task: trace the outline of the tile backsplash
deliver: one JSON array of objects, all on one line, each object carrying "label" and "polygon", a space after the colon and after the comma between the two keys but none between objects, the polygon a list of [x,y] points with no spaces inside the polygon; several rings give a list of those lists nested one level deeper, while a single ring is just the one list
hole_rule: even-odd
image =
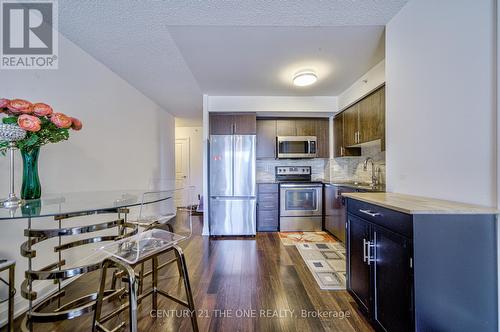
[{"label": "tile backsplash", "polygon": [[333,181],[343,182],[348,181],[354,181],[367,183],[371,182],[371,164],[365,172],[363,169],[363,163],[367,157],[371,157],[374,161],[375,168],[377,177],[380,183],[385,184],[386,180],[385,151],[381,151],[380,142],[378,141],[374,144],[370,144],[362,147],[362,156],[358,157],[349,157],[335,158],[330,160],[330,180]]},{"label": "tile backsplash", "polygon": [[346,157],[330,159],[302,159],[298,160],[290,159],[261,159],[256,161],[256,176],[257,182],[273,182],[275,179],[275,166],[312,166],[312,181],[319,181],[348,182],[353,181],[367,183],[371,182],[371,164],[365,172],[362,165],[367,157],[371,157],[374,161],[376,173],[379,183],[386,184],[385,150],[381,152],[380,141],[375,142],[361,147],[362,152],[362,156],[358,157]]},{"label": "tile backsplash", "polygon": [[[256,161],[256,178],[257,182],[273,182],[275,179],[275,166],[311,166],[312,173],[311,176],[313,181],[321,181],[325,180],[325,174],[329,175],[329,168],[327,168],[328,163],[328,159],[303,159],[299,160],[285,159],[261,159]],[[328,178],[326,176],[326,181]]]}]

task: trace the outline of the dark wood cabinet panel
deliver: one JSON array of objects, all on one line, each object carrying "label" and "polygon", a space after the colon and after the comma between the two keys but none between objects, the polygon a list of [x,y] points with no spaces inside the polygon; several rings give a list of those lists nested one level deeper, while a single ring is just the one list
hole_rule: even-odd
[{"label": "dark wood cabinet panel", "polygon": [[357,144],[357,134],[359,126],[359,104],[355,104],[343,112],[343,142],[345,147],[353,146]]},{"label": "dark wood cabinet panel", "polygon": [[374,140],[381,139],[384,133],[384,110],[381,106],[381,95],[384,90],[379,89],[360,101],[359,106],[359,130],[358,143],[362,143],[369,142]]},{"label": "dark wood cabinet panel", "polygon": [[371,313],[371,272],[370,267],[366,262],[366,257],[367,255],[365,242],[370,240],[370,228],[368,223],[359,218],[352,215],[348,215],[348,255],[347,259],[348,277],[348,287],[351,293],[366,312]]},{"label": "dark wood cabinet panel", "polygon": [[232,132],[236,135],[255,135],[256,133],[256,114],[254,113],[249,113],[247,114],[235,114],[233,119],[234,127],[234,132]]},{"label": "dark wood cabinet panel", "polygon": [[299,136],[317,136],[316,130],[317,130],[316,126],[317,120],[315,119],[298,119],[296,120],[295,121],[296,131],[296,135]]},{"label": "dark wood cabinet panel", "polygon": [[333,136],[334,146],[333,151],[334,157],[340,157],[344,156],[343,151],[343,113],[341,113],[334,118],[333,123]]},{"label": "dark wood cabinet panel", "polygon": [[283,120],[279,119],[281,120],[277,120],[277,136],[296,136],[296,120]]},{"label": "dark wood cabinet panel", "polygon": [[209,117],[209,131],[211,135],[230,135],[234,134],[241,135],[251,135],[256,134],[256,114],[254,113],[237,114],[231,113],[211,113]]},{"label": "dark wood cabinet panel", "polygon": [[373,226],[374,258],[374,290],[375,294],[374,299],[374,319],[383,330],[388,331],[409,331],[413,330],[413,320],[412,287],[408,287],[413,284],[412,271],[410,264],[412,250],[410,241],[406,238],[377,226]]},{"label": "dark wood cabinet panel", "polygon": [[276,138],[277,134],[276,129],[276,120],[270,119],[257,119],[257,124],[256,157],[259,158],[276,158]]},{"label": "dark wood cabinet panel", "polygon": [[278,184],[272,183],[261,183],[256,187],[258,188],[257,199],[257,231],[262,231],[266,232],[271,231],[278,231],[279,227],[279,194],[278,192],[279,188]]},{"label": "dark wood cabinet panel", "polygon": [[210,114],[210,119],[209,123],[210,127],[209,133],[213,135],[231,135],[233,132],[233,114]]},{"label": "dark wood cabinet panel", "polygon": [[380,88],[380,100],[381,118],[380,123],[381,121],[381,151],[385,151],[385,114],[386,109],[385,104],[386,104],[385,91],[385,86],[384,86]]},{"label": "dark wood cabinet panel", "polygon": [[318,158],[330,158],[329,143],[329,119],[314,119],[315,128],[313,136],[317,136],[318,155],[317,153]]}]

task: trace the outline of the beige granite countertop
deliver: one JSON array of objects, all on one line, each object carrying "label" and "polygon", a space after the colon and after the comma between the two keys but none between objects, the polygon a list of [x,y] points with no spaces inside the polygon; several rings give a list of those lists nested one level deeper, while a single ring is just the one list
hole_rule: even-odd
[{"label": "beige granite countertop", "polygon": [[390,209],[409,214],[500,214],[499,210],[492,208],[476,205],[464,203],[436,199],[395,193],[343,193],[343,196],[384,207]]}]

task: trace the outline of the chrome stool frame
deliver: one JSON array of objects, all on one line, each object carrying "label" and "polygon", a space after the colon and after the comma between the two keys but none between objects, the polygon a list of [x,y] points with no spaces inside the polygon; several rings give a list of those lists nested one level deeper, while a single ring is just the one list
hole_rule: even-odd
[{"label": "chrome stool frame", "polygon": [[[181,248],[177,244],[166,248],[150,256],[145,257],[133,264],[128,263],[114,257],[106,258],[101,265],[101,273],[99,289],[96,302],[96,307],[94,313],[93,327],[92,331],[103,331],[108,332],[111,330],[106,329],[103,324],[123,311],[129,308],[129,330],[132,332],[138,331],[137,326],[137,307],[145,297],[152,296],[152,310],[158,310],[158,295],[161,295],[173,301],[186,307],[190,310],[191,322],[193,331],[199,331],[193,297],[184,254]],[[129,301],[105,316],[101,318],[102,306],[106,292],[105,287],[107,271],[108,268],[116,268],[123,272],[126,276],[128,287],[128,293]],[[158,288],[158,271],[160,267],[158,263],[158,257],[174,250],[176,258],[162,265],[162,267],[177,260],[180,276],[183,278],[187,301],[177,298]],[[152,260],[152,270],[147,275],[152,273],[152,288],[144,292],[138,293],[138,280],[134,268],[139,265],[143,266],[144,262]],[[123,322],[110,331],[115,331],[122,328],[126,323]]]},{"label": "chrome stool frame", "polygon": [[14,331],[14,300],[15,290],[14,286],[15,282],[15,261],[9,260],[0,260],[0,272],[7,270],[9,271],[8,294],[8,312],[7,331],[12,332]]}]

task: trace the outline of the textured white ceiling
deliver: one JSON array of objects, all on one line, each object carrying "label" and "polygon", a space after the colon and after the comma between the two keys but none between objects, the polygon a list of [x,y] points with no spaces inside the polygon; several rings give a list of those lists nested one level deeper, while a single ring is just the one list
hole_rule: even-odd
[{"label": "textured white ceiling", "polygon": [[[177,45],[203,93],[211,95],[262,96],[336,96],[348,88],[351,84],[384,58],[384,26],[295,27],[204,27],[169,27],[170,33]],[[293,75],[302,70],[313,70],[318,76],[318,81],[313,85],[305,87],[292,86]]]},{"label": "textured white ceiling", "polygon": [[[276,39],[276,26],[316,27],[321,26],[374,25],[384,26],[403,6],[408,0],[340,0],[324,1],[318,0],[284,1],[254,0],[233,1],[215,0],[209,1],[187,0],[172,1],[134,0],[109,0],[105,1],[83,0],[59,0],[59,28],[61,33],[174,115],[182,117],[197,117],[201,115],[202,94],[206,91],[217,91],[221,94],[230,94],[230,91],[243,91],[247,86],[271,85],[265,81],[246,82],[240,78],[230,82],[226,93],[222,81],[215,79],[211,85],[209,74],[213,71],[208,60],[202,66],[196,55],[188,52],[204,52],[200,49],[186,46],[188,39],[180,36],[182,29],[191,26],[228,26],[226,34],[231,34],[235,26],[254,26],[267,27],[269,36]],[[226,60],[234,62],[235,51],[218,50],[215,54],[221,57],[218,66]],[[312,95],[324,91],[325,87],[318,84],[318,90],[310,89],[307,94]],[[323,38],[317,38],[318,47],[325,47]],[[367,35],[374,34],[373,27],[367,27]],[[268,89],[268,95],[282,91],[280,87],[274,92]],[[176,36],[175,40],[169,32],[169,27]],[[290,54],[289,59],[301,56]],[[260,35],[264,38],[267,34],[261,31]],[[366,67],[366,63],[360,63],[360,67]],[[340,84],[347,86],[353,81]],[[176,42],[182,47],[180,52]],[[231,37],[237,40],[237,34]],[[340,61],[336,66],[344,65]],[[261,53],[256,59],[266,54]],[[233,86],[237,83],[246,85]]]}]

